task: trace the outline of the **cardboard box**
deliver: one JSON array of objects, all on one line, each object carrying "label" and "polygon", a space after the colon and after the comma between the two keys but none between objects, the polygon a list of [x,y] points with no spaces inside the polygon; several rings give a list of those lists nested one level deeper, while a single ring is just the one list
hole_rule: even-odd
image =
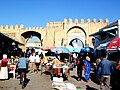
[{"label": "cardboard box", "polygon": [[76,86],[74,84],[70,83],[58,82],[53,82],[52,85],[52,89],[55,90],[77,90]]},{"label": "cardboard box", "polygon": [[61,77],[53,77],[53,82],[63,82],[63,78]]}]

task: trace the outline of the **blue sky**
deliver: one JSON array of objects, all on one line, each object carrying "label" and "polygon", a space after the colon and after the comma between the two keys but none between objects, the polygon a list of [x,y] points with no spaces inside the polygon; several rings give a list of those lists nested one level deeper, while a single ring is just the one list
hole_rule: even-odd
[{"label": "blue sky", "polygon": [[46,27],[46,23],[49,22],[56,21],[63,21],[65,17],[66,18],[72,18],[73,20],[76,18],[78,18],[79,22],[83,17],[85,20],[86,21],[89,17],[92,21],[95,17],[98,21],[101,17],[104,21],[107,17],[109,19],[109,23],[113,22],[120,18],[119,16],[120,12],[120,0],[0,0],[0,25],[14,25],[19,24],[17,25],[24,24],[25,27]]},{"label": "blue sky", "polygon": [[104,21],[107,17],[110,23],[115,21],[119,19],[120,17],[120,4],[120,0],[0,0],[0,25],[14,25],[18,24],[18,25],[22,24],[26,27],[46,27],[46,23],[49,22],[54,22],[63,21],[65,17],[66,18],[68,19],[71,18],[74,20],[76,18],[80,21],[83,17],[85,20],[86,21],[89,17],[92,21],[95,17],[97,20],[98,21],[101,17]]}]

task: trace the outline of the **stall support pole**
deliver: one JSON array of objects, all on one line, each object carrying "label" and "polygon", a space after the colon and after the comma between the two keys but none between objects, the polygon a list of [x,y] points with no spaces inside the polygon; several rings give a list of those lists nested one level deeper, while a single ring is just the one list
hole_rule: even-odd
[{"label": "stall support pole", "polygon": [[120,20],[118,20],[118,36],[120,39]]}]

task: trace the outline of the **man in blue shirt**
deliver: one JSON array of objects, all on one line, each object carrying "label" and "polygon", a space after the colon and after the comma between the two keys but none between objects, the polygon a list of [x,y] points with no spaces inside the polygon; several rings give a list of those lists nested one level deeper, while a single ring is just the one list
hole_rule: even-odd
[{"label": "man in blue shirt", "polygon": [[98,71],[97,75],[99,79],[100,77],[101,84],[100,85],[100,89],[103,90],[110,90],[110,77],[113,73],[114,70],[113,67],[112,63],[108,60],[106,58],[106,52],[104,49],[102,52],[101,58],[102,57],[101,61],[99,65]]},{"label": "man in blue shirt", "polygon": [[25,81],[26,79],[26,75],[27,65],[28,61],[27,63],[27,58],[26,58],[24,53],[22,53],[20,58],[18,60],[18,69],[20,76],[20,82],[21,84],[22,72],[24,72],[25,76]]}]

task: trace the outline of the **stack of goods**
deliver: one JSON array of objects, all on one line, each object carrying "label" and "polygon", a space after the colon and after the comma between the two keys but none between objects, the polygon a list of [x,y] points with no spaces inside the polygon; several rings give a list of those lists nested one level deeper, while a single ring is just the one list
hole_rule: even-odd
[{"label": "stack of goods", "polygon": [[[65,83],[63,82],[63,78],[53,77],[52,90],[77,90],[77,89],[75,85],[71,83]],[[78,88],[78,90],[79,90],[79,89]]]}]

